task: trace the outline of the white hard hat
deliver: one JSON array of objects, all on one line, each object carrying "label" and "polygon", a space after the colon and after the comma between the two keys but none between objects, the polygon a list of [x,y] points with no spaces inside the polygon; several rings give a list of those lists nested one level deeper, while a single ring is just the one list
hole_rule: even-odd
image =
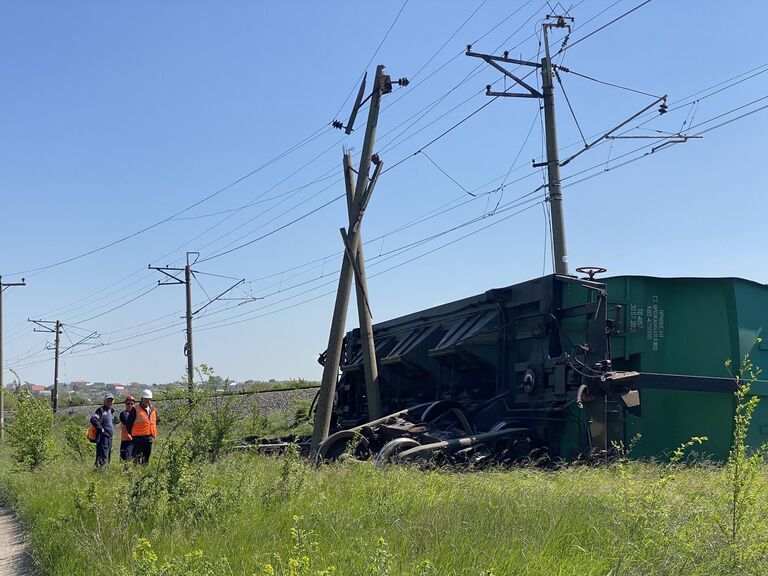
[{"label": "white hard hat", "polygon": [[146,389],[142,391],[141,396],[142,398],[151,399],[153,398],[153,394],[151,390],[147,389]]}]

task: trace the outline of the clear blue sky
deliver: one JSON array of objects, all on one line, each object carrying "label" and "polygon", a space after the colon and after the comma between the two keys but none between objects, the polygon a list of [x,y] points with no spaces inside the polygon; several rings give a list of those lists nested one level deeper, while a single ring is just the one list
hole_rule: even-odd
[{"label": "clear blue sky", "polygon": [[[30,382],[50,384],[53,369],[44,334],[34,333],[26,318],[61,319],[68,327],[65,346],[92,330],[100,332],[103,347],[64,354],[61,379],[162,382],[183,376],[182,286],[163,286],[147,293],[160,277],[146,265],[179,265],[186,249],[201,252],[201,260],[272,231],[344,192],[338,178],[343,146],[361,149],[362,129],[347,137],[327,126],[336,117],[346,119],[351,105],[343,103],[404,2],[392,2],[5,2],[0,9],[0,214],[3,218],[0,269],[4,281],[17,281],[13,273],[52,264],[102,246],[164,219],[224,187],[309,136],[303,146],[177,218],[103,251],[44,271],[26,273],[28,287],[5,291],[5,364]],[[541,153],[542,139],[535,100],[500,98],[444,137],[382,176],[366,215],[364,233],[374,322],[550,272],[544,215],[538,192],[530,210],[510,218],[509,202],[534,190],[543,180],[529,162]],[[768,114],[768,109],[620,168],[646,140],[626,140],[600,145],[563,168],[566,222],[571,265],[604,265],[611,273],[665,276],[738,276],[765,283],[765,160]],[[768,94],[768,72],[692,104],[691,94],[768,63],[762,32],[748,23],[761,13],[762,2],[742,2],[736,10],[716,0],[653,1],[577,45],[577,40],[640,3],[586,0],[572,8],[577,23],[562,63],[574,71],[653,94],[668,94],[671,112],[642,128],[678,132],[687,118],[693,134],[768,103],[767,99],[698,128],[694,125]],[[238,301],[217,302],[196,320],[195,359],[234,379],[319,377],[316,355],[326,347],[339,262],[339,227],[345,224],[345,205],[339,201],[244,248],[195,266],[202,272],[247,279],[246,289],[232,294],[264,298],[234,308]],[[505,87],[496,71],[460,54],[470,41],[476,50],[536,58],[541,17],[550,11],[545,1],[409,1],[368,69],[382,62],[393,77],[410,76],[412,85],[385,96],[376,148],[387,166],[395,165],[490,100],[482,93],[487,83]],[[653,99],[563,73],[566,91],[585,136],[597,136],[648,104]],[[559,138],[563,153],[578,151],[579,134],[559,86],[556,91]],[[226,278],[200,275],[193,294],[199,305],[232,283]],[[497,213],[402,252],[396,250],[490,213],[498,203]],[[397,231],[452,201],[454,209]],[[503,194],[496,190],[509,172]]]}]

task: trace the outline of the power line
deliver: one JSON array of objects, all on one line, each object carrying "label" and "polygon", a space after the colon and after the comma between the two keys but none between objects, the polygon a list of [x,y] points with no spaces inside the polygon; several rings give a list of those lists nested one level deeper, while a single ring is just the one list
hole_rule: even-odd
[{"label": "power line", "polygon": [[409,0],[405,0],[377,47],[364,67],[359,79],[353,85],[351,89],[338,111],[334,114],[334,118],[338,117],[341,112],[357,88],[366,72],[383,45],[399,19]]},{"label": "power line", "polygon": [[132,298],[123,303],[113,307],[106,311],[92,316],[85,319],[79,321],[81,322],[88,322],[95,319],[115,311],[137,300],[150,293],[158,287],[153,285],[151,288]]},{"label": "power line", "polygon": [[422,146],[419,150],[395,163],[395,164],[382,171],[382,174],[387,172],[393,169],[412,157],[417,155],[430,146],[457,128],[478,113],[495,101],[499,97],[494,97],[483,105],[469,114],[426,144]]},{"label": "power line", "polygon": [[[445,234],[445,232],[441,233],[439,233],[421,241],[418,241],[410,245],[408,245],[404,248],[409,248],[412,246],[418,245],[422,243],[427,240],[431,239],[435,237],[438,237]],[[393,252],[397,253],[404,249],[401,247],[392,251]],[[627,154],[630,154],[634,152],[634,151],[631,152]]]},{"label": "power line", "polygon": [[476,197],[476,195],[468,190],[455,179],[451,176],[444,170],[429,156],[422,149],[421,153],[429,162],[433,164],[433,166],[455,184],[469,196]]},{"label": "power line", "polygon": [[[233,322],[228,322],[224,324],[218,323],[214,325],[211,324],[202,326],[202,329],[210,329],[223,327],[250,320],[256,317],[250,317],[245,319],[244,319]],[[744,117],[768,107],[767,105],[760,108],[761,109],[754,110],[737,118],[728,121],[722,124],[723,125]],[[494,225],[498,222],[493,223],[489,225],[462,237],[463,238],[467,236],[478,232],[492,225]],[[419,256],[420,257],[426,255],[435,251],[436,250],[430,250],[430,251]],[[633,161],[640,159],[648,156],[646,155],[641,156],[632,160]],[[582,182],[586,179],[582,179],[572,184],[572,186],[580,182]],[[456,242],[458,239],[450,242],[446,246]],[[372,277],[384,272],[377,272],[379,273],[369,276]],[[627,162],[620,165],[621,166],[628,164],[630,162]],[[595,174],[593,177],[603,173],[605,172],[600,172],[602,173]],[[528,207],[523,210],[528,210],[531,206]],[[318,297],[323,297],[325,294],[322,295]],[[317,297],[310,299],[313,300],[317,298]],[[414,243],[415,246],[419,243]],[[518,214],[517,212],[512,215]],[[533,204],[534,207],[537,204]],[[400,264],[394,267],[402,265]],[[713,127],[714,129],[718,127]],[[647,145],[643,147],[648,147]],[[287,309],[284,308],[280,310]],[[262,315],[257,317],[264,316]],[[411,261],[413,260],[409,260],[409,262]],[[222,321],[217,321],[220,322]]]},{"label": "power line", "polygon": [[[301,146],[316,138],[318,134],[325,126],[314,133],[274,158],[260,167],[229,185],[231,186],[245,178],[246,178],[267,165],[279,159]],[[84,257],[87,255],[92,254],[101,250],[105,249],[110,246],[114,245],[114,243],[110,243],[110,244],[99,247],[86,253],[82,254],[74,258]],[[210,195],[209,197],[205,198],[198,203],[194,204],[190,206],[184,210],[179,212],[175,215],[170,217],[172,219],[177,219],[180,214],[190,209],[214,196]],[[213,215],[228,213],[236,213],[241,209],[234,209],[230,210],[224,211],[212,214]],[[509,16],[505,20],[515,14],[531,2],[527,2],[516,10]],[[403,5],[395,20],[390,27],[390,31],[394,25],[397,19],[407,3],[407,1]],[[41,269],[44,269],[65,263],[65,261],[61,261],[45,267],[41,267]],[[498,26],[497,25],[488,32],[481,37],[482,38],[486,36]],[[115,242],[117,243],[128,239],[128,237],[123,238]],[[379,47],[380,48],[386,38],[386,34],[385,37],[380,44]],[[146,228],[138,232],[137,234],[147,230],[150,228]],[[214,195],[223,191],[226,187],[223,190],[217,191]],[[201,216],[194,216],[191,218],[198,218]],[[254,203],[249,203],[246,207],[251,205]],[[464,24],[458,29],[460,30],[464,25]],[[158,225],[161,223],[159,222],[154,225]],[[375,57],[376,51],[372,57]],[[71,259],[67,259],[67,261],[72,261]],[[469,19],[469,17],[465,22],[465,24]],[[470,17],[474,15],[475,11]],[[388,30],[387,35],[390,34]],[[453,36],[455,36],[455,32]],[[433,59],[432,57],[430,61]]]},{"label": "power line", "polygon": [[[387,233],[380,237],[380,239],[406,229],[414,225],[422,222],[456,207],[452,207],[445,210],[440,211],[440,207],[436,212],[435,210],[428,212],[425,216],[418,218]],[[154,320],[143,322],[139,324],[118,330],[105,333],[106,334],[114,334],[129,331],[135,328],[140,328],[146,325],[176,316],[181,312],[174,312]],[[281,273],[289,272],[303,267],[312,263],[321,260],[319,259],[303,265],[291,268],[284,271]],[[282,274],[279,272],[265,276],[257,280],[276,276]],[[456,201],[454,200],[442,206],[449,206]],[[322,259],[334,256],[338,256],[339,253],[335,253]],[[371,240],[374,241],[378,240],[378,238]],[[460,206],[467,202],[462,202]],[[166,327],[160,328],[165,329]]]},{"label": "power line", "polygon": [[[216,249],[216,253],[220,252],[231,246],[235,245],[242,240],[252,235],[259,230],[274,222],[331,189],[338,185],[343,180],[343,176],[331,182],[310,196],[300,201],[296,204],[284,210],[265,222]],[[206,249],[211,246],[252,222],[258,217],[262,216],[279,206],[286,198],[278,204],[263,212],[239,226],[231,230],[225,234],[203,245],[200,250]],[[299,221],[304,218],[299,218]]]},{"label": "power line", "polygon": [[584,142],[585,146],[588,146],[586,139],[577,118],[561,79],[559,74],[557,68],[554,68],[555,76],[557,81],[560,86],[564,96],[572,117],[575,123],[583,142]]},{"label": "power line", "polygon": [[[219,252],[205,259],[204,261],[238,250],[262,239],[290,225],[303,219],[309,215],[337,200],[342,196],[339,196],[330,202],[325,204],[319,208],[301,216],[281,227],[257,238],[228,250]],[[435,141],[445,135],[479,111],[479,110],[465,118],[452,128],[448,130],[432,142],[429,143],[421,148],[423,149],[430,145]],[[393,166],[388,169],[394,168]],[[388,170],[384,170],[385,173]]]},{"label": "power line", "polygon": [[[575,185],[591,179],[597,176],[624,166],[662,150],[668,149],[670,147],[659,148],[657,143],[643,145],[618,156],[614,160],[625,158],[645,149],[650,149],[650,151],[621,163],[574,181],[569,186]],[[700,136],[707,132],[709,132],[768,108],[768,104],[739,116],[728,120],[706,130],[695,133],[691,136]],[[693,128],[703,125],[763,100],[768,99],[768,94],[747,104],[736,107],[724,113],[719,114],[692,127]],[[602,162],[570,175],[562,180],[565,181],[590,172],[604,165]]]},{"label": "power line", "polygon": [[519,158],[528,142],[538,119],[541,113],[541,108],[538,108],[527,134],[525,138],[513,160],[498,189],[501,193],[494,210],[498,209],[504,194],[505,185]]},{"label": "power line", "polygon": [[[764,105],[764,106],[740,115],[736,117],[723,122],[707,129],[696,133],[695,135],[699,136],[717,129],[749,116],[755,113],[759,112],[768,108],[768,105]],[[758,100],[765,100],[768,96],[764,96]]]},{"label": "power line", "polygon": [[412,83],[418,75],[431,63],[448,44],[464,27],[487,2],[489,0],[483,0],[478,6],[449,37],[427,61],[419,68],[417,72],[409,76],[409,79]]},{"label": "power line", "polygon": [[[254,169],[194,203],[168,217],[162,219],[118,239],[82,253],[50,264],[12,273],[10,275],[16,275],[36,273],[66,264],[83,258],[102,251],[140,235],[161,225],[202,204],[215,197],[257,173],[278,160],[287,154],[299,148],[302,144],[292,146],[288,151],[285,151]],[[318,130],[329,129],[330,124],[323,126]]]},{"label": "power line", "polygon": [[613,87],[634,93],[647,96],[654,98],[658,98],[659,96],[632,88],[598,79],[572,70],[563,66],[557,66],[556,70],[562,71],[597,83]]},{"label": "power line", "polygon": [[[334,292],[330,291],[301,302],[257,316],[251,316],[232,321],[226,319],[217,321],[211,324],[204,324],[199,330],[206,330],[226,327],[256,319],[271,314],[286,310],[323,297]],[[768,108],[768,104],[757,109],[753,110],[708,129],[707,132],[714,130],[765,109]],[[413,261],[417,258],[423,257],[439,249],[438,247],[405,262],[370,276],[373,277],[395,268]],[[602,171],[585,178],[574,182],[570,184],[571,187],[577,184],[606,173],[606,171]],[[649,156],[651,154],[644,154],[616,166],[613,169],[620,167]],[[651,145],[645,145],[622,156],[625,156],[633,153],[643,148],[649,147]],[[472,233],[477,233],[498,222],[494,222]],[[711,121],[711,119],[698,123],[698,126],[702,125]],[[455,239],[443,247],[459,241],[459,239]],[[527,210],[538,204],[531,204],[533,205],[522,209]],[[734,110],[742,109],[743,105],[730,111],[731,114]],[[154,340],[166,337],[172,334],[168,334],[152,340]],[[83,354],[77,356],[89,356],[95,353]],[[118,349],[114,349],[108,351],[96,353],[96,354],[114,351]],[[517,212],[506,217],[507,219],[518,213]],[[723,117],[722,113],[719,117]],[[668,149],[664,147],[662,150]],[[169,328],[164,328],[163,331]],[[141,343],[135,344],[140,345]]]},{"label": "power line", "polygon": [[[114,286],[120,284],[125,280],[136,274],[145,270],[146,269],[142,268],[111,284],[107,287],[98,291],[89,297],[86,297],[74,302],[76,303],[84,300],[88,302],[85,306],[81,306],[77,308],[87,307],[93,303],[92,296],[101,292],[105,291]],[[162,259],[176,252],[180,249],[217,227],[234,215],[235,214],[230,214],[230,216],[226,217],[204,231],[167,254],[158,259]],[[322,153],[318,155],[278,183],[259,195],[258,199],[281,183],[287,180],[287,178],[294,175],[331,149],[327,148]],[[299,191],[328,177],[324,175],[312,181],[294,189],[284,194],[292,193]],[[232,211],[236,213],[245,208],[255,203],[257,201],[253,201]],[[237,228],[230,230],[225,234],[216,239],[217,240],[225,237],[234,232]],[[141,279],[137,280],[134,284],[142,281],[142,280],[147,277],[146,275]],[[106,295],[106,299],[112,296],[112,294]],[[264,214],[266,212],[261,212],[257,217]],[[254,216],[249,222],[256,218]],[[207,246],[214,242],[210,242]]]},{"label": "power line", "polygon": [[[715,88],[739,78],[738,82],[734,82],[728,86],[722,88],[703,97],[707,97],[723,91],[734,85],[739,84],[753,77],[763,73],[767,70],[766,65],[762,65],[752,69],[709,87],[690,96],[694,96]],[[743,76],[755,72],[753,75],[746,78],[740,78]]]},{"label": "power line", "polygon": [[201,263],[217,258],[241,249],[261,240],[278,232],[314,214],[341,199],[344,198],[345,194],[340,194],[327,202],[276,228],[256,238],[227,250],[213,254],[213,255],[200,260]]},{"label": "power line", "polygon": [[[489,215],[485,215],[471,220],[450,229],[415,242],[397,248],[385,254],[385,257],[381,259],[376,264],[390,259],[407,251],[409,251],[422,244],[440,237],[485,218]],[[128,341],[143,336],[150,334],[168,330],[172,330],[184,323],[178,323],[170,326],[158,328],[144,333],[144,334],[127,337],[116,341],[107,345]],[[302,295],[318,288],[314,288],[309,290],[268,305],[265,307],[270,307],[281,302],[289,300]],[[169,336],[179,331],[177,331],[151,339],[152,341]],[[112,348],[96,354],[105,353],[129,347],[127,346],[118,349]],[[335,283],[335,279],[323,285],[329,285]],[[80,354],[78,356],[90,356],[95,354]],[[397,265],[386,270],[388,271],[400,266]],[[506,208],[498,213],[500,213],[510,208]],[[456,242],[451,242],[445,246],[455,243]],[[299,286],[306,283],[303,283],[293,287]],[[529,196],[531,193],[522,196]],[[381,274],[381,271],[375,275]],[[210,325],[202,325],[204,327]],[[429,253],[436,251],[432,250]]]},{"label": "power line", "polygon": [[592,36],[639,9],[652,1],[653,0],[644,0],[643,2],[600,27],[574,42],[561,48],[553,57],[555,57]]},{"label": "power line", "polygon": [[[256,169],[258,170],[264,167],[265,165],[277,160],[301,146],[307,143],[322,134],[319,133],[327,126],[323,126],[314,133],[309,136],[295,145],[289,148],[285,151],[279,155],[278,155],[269,162]],[[505,21],[518,12],[530,3],[530,1],[522,5],[503,20],[482,36],[479,38],[482,39],[483,38],[493,31]],[[459,27],[459,31],[466,23],[478,10],[474,11],[461,27]],[[398,18],[405,6],[404,4],[397,16]],[[235,212],[239,211],[236,209],[230,211],[226,211],[223,213]],[[380,48],[384,41],[383,39],[378,48]],[[390,26],[390,30],[394,25],[396,21]],[[434,57],[429,60],[427,64],[434,59]],[[107,246],[95,249],[98,250]],[[457,34],[455,33],[451,36],[453,37]],[[443,48],[441,47],[436,54]],[[194,205],[188,208],[191,209]],[[446,42],[442,45],[445,46]],[[390,32],[388,30],[387,34]],[[375,58],[375,52],[374,55]]]},{"label": "power line", "polygon": [[[238,247],[236,247],[232,250],[236,249],[240,249],[239,248],[254,242],[257,241],[263,237],[263,236],[253,240],[249,243],[243,244],[245,245],[241,245]],[[218,257],[218,255],[222,255],[225,253],[229,253],[227,252],[220,252],[222,253],[218,253],[211,257]],[[302,217],[300,217],[294,221],[290,223],[288,223],[288,225],[292,224],[292,223],[300,220],[304,218]],[[283,227],[279,228],[281,229],[285,228]],[[394,27],[394,23],[393,21],[393,25]],[[402,12],[402,7],[401,10]],[[428,143],[427,146],[429,145]],[[271,234],[270,232],[269,234]],[[403,7],[404,9],[404,6]],[[390,28],[391,30],[391,27]],[[514,36],[514,33],[513,34]],[[383,44],[383,41],[382,42]],[[210,246],[210,243],[209,244]]]},{"label": "power line", "polygon": [[[382,111],[387,110],[396,103],[414,93],[415,89],[423,85],[430,79],[453,62],[465,54],[463,49],[452,57],[432,72],[420,82],[416,83],[401,95],[395,98],[382,108]],[[477,44],[504,23],[519,12],[534,0],[527,0],[526,2],[473,42],[473,44]],[[515,31],[502,42],[496,50],[512,37],[518,33],[521,29],[543,9],[542,5]],[[462,81],[449,91],[449,93],[467,81],[474,72],[480,70],[481,66],[478,65],[475,69],[468,74]],[[421,111],[408,118],[404,123],[421,113]],[[438,103],[446,96],[444,95],[434,104]],[[532,37],[528,36],[523,42]],[[427,108],[434,105],[430,104]]]},{"label": "power line", "polygon": [[[269,232],[247,242],[240,244],[229,249],[218,252],[200,261],[203,262],[231,253],[251,245],[295,223],[300,221],[322,209],[345,196],[341,194],[328,202]],[[423,146],[419,151],[415,152],[412,156],[421,152],[471,118],[495,100],[496,96],[485,104],[467,116],[435,138]],[[402,163],[404,159],[392,166],[382,171],[382,174]]]},{"label": "power line", "polygon": [[[688,96],[683,99],[690,98],[704,93],[715,88],[721,87],[720,89],[705,96],[702,98],[705,98],[721,92],[731,87],[739,84],[756,76],[768,71],[768,64],[763,64],[753,68],[737,75],[731,77],[726,80],[717,83],[707,88],[703,89]],[[687,105],[685,103],[671,110]],[[726,87],[722,85],[727,84]]]},{"label": "power line", "polygon": [[[416,120],[414,120],[387,145],[383,147],[380,153],[383,153],[396,147],[406,140],[394,144],[398,139],[425,117],[453,92],[483,71],[483,67],[481,63],[474,68],[449,90],[437,99],[384,134],[380,139],[383,143],[387,136],[417,116]],[[536,16],[541,12],[543,5],[498,45],[493,51],[497,51],[507,42],[516,35]],[[462,105],[482,93],[481,91],[474,94],[463,102],[448,111],[416,132],[419,133]],[[442,66],[427,77],[425,81],[453,61],[466,53],[462,50]],[[533,33],[509,50],[514,50],[536,34]],[[410,90],[401,97],[397,98],[384,108],[385,110],[406,95],[414,91]],[[505,20],[518,12],[531,2],[527,2],[509,16]],[[488,35],[487,33],[479,38],[476,42]],[[416,135],[412,134],[408,139]]]},{"label": "power line", "polygon": [[[739,117],[731,119],[707,130],[708,131],[712,131],[725,125],[760,111],[768,107],[768,105],[762,107],[741,115]],[[231,325],[232,323],[227,324],[205,325],[201,329],[206,329],[216,327],[223,327],[226,325]],[[616,168],[637,160],[647,156],[649,154],[645,154],[615,167]],[[571,186],[575,185],[586,180],[588,178],[585,178],[572,183]],[[702,122],[697,125],[698,126],[705,124],[713,120],[709,119]],[[728,112],[731,113],[736,110],[743,109],[743,105]],[[603,171],[588,177],[591,178],[606,172]],[[237,321],[237,323],[243,321],[247,321],[254,318],[249,318]],[[622,156],[636,152],[636,150],[628,153]],[[401,249],[397,249],[393,252],[400,252]],[[162,330],[166,330],[173,327],[160,329]],[[721,118],[724,114],[722,114],[717,116]],[[640,148],[647,148],[647,145]],[[762,99],[758,99],[755,101],[759,101]],[[317,299],[315,297],[311,300]],[[221,320],[216,322],[222,322]]]}]

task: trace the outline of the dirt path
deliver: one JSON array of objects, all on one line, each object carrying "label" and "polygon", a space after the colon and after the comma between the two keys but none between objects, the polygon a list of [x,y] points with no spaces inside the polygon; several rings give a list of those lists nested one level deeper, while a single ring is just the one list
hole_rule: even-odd
[{"label": "dirt path", "polygon": [[27,552],[27,548],[23,532],[19,522],[13,514],[4,506],[0,502],[0,576],[38,576],[39,573],[35,570],[33,563]]}]

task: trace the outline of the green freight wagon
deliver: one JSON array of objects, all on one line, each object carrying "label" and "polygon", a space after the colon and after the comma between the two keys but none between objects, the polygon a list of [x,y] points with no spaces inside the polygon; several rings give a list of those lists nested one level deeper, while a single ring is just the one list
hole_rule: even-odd
[{"label": "green freight wagon", "polygon": [[[742,279],[664,278],[626,276],[603,279],[551,275],[508,286],[376,324],[373,328],[380,394],[373,402],[368,396],[360,330],[346,334],[340,360],[342,374],[335,391],[332,430],[336,431],[320,446],[320,459],[341,457],[356,434],[362,436],[354,457],[375,457],[380,461],[438,458],[453,462],[512,461],[535,453],[566,460],[610,455],[615,444],[634,445],[632,457],[662,458],[691,437],[709,437],[700,450],[718,461],[727,458],[733,431],[735,381],[724,364],[729,359],[735,371],[746,353],[768,376],[768,287]],[[756,410],[747,441],[754,447],[768,441],[768,380],[755,383],[752,392],[764,398]],[[369,418],[372,401],[377,413],[389,415],[383,418]]]},{"label": "green freight wagon", "polygon": [[639,435],[633,455],[639,457],[660,457],[694,436],[707,436],[708,440],[702,448],[705,453],[718,460],[727,458],[733,431],[734,399],[734,381],[725,365],[726,360],[732,360],[731,371],[737,371],[742,358],[748,354],[756,367],[763,369],[761,379],[753,385],[752,392],[761,398],[750,429],[748,443],[753,447],[768,442],[768,351],[768,286],[737,278],[660,278],[640,276],[621,276],[600,280],[606,283],[609,305],[621,315],[621,331],[611,336],[611,356],[615,370],[634,370],[640,373],[634,384],[640,394],[640,405],[625,412],[625,443]]}]

